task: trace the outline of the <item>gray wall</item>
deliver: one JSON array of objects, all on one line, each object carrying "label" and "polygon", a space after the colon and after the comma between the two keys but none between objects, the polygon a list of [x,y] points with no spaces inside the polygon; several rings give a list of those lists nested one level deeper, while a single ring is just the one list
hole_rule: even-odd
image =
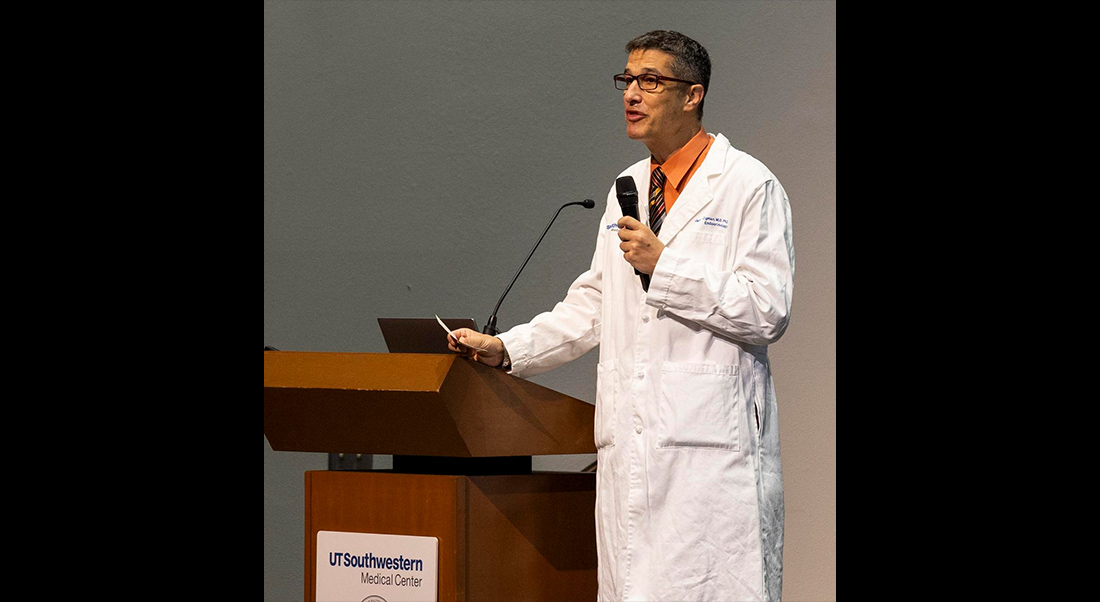
[{"label": "gray wall", "polygon": [[[779,399],[787,516],[784,595],[788,600],[835,599],[836,577],[836,356],[836,6],[834,2],[661,2],[303,2],[273,1],[264,3],[264,343],[288,350],[384,352],[376,317],[472,316],[482,326],[517,267],[561,202],[593,198],[598,209],[569,208],[562,215],[500,310],[500,325],[504,330],[550,308],[589,262],[606,194],[622,168],[648,155],[644,146],[625,137],[620,96],[610,78],[624,67],[626,40],[651,29],[675,29],[706,45],[714,65],[703,125],[766,163],[788,190],[794,218],[797,267],[793,320],[786,336],[770,349]],[[298,600],[303,594],[303,471],[326,468],[325,455],[272,452],[264,439],[264,600]],[[533,380],[579,398],[595,401],[595,350],[574,363]],[[591,461],[590,456],[537,459],[538,467],[578,469]]]}]

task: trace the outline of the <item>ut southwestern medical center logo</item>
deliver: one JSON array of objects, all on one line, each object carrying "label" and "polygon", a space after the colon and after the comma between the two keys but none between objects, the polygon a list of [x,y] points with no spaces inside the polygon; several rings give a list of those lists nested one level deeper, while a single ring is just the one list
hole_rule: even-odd
[{"label": "ut southwestern medical center logo", "polygon": [[363,599],[361,602],[387,602],[383,597],[375,595],[371,595]]},{"label": "ut southwestern medical center logo", "polygon": [[[424,566],[424,560],[419,558],[410,558],[403,555],[393,556],[376,555],[370,552],[363,554],[354,554],[346,552],[329,552],[329,565],[333,567],[346,567],[360,570],[360,583],[370,586],[393,586],[409,588],[419,588],[425,585]],[[411,573],[421,573],[419,576]]]}]

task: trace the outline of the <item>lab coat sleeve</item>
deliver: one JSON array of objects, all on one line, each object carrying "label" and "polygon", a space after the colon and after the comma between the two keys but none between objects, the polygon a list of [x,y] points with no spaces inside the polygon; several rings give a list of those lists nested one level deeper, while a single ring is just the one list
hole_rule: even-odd
[{"label": "lab coat sleeve", "polygon": [[602,232],[609,215],[605,213],[597,237],[596,249],[589,269],[578,277],[571,285],[564,299],[551,310],[538,315],[528,323],[517,326],[499,335],[513,364],[510,373],[517,376],[528,377],[543,373],[579,357],[599,344],[600,338],[602,299],[603,258],[606,235]]},{"label": "lab coat sleeve", "polygon": [[730,271],[726,271],[702,261],[673,244],[664,249],[655,268],[646,300],[647,304],[741,342],[756,345],[767,345],[779,339],[787,328],[791,307],[795,266],[790,209],[786,193],[776,180],[768,179],[752,192],[743,210],[740,226],[731,245]]}]

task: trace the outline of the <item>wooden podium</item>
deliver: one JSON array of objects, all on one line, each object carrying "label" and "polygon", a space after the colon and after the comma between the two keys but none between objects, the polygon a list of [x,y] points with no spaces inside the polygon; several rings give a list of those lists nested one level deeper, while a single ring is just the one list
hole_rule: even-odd
[{"label": "wooden podium", "polygon": [[305,474],[305,601],[315,601],[317,531],[336,531],[436,537],[439,542],[438,601],[591,600],[596,598],[595,473],[544,473],[531,471],[531,455],[594,453],[592,405],[454,355],[333,353],[265,351],[264,430],[272,450],[394,455],[393,471],[310,471]]}]

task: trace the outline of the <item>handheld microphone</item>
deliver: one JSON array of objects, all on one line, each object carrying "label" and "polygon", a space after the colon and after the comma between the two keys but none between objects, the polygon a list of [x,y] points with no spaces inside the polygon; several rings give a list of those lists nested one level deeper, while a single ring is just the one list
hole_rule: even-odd
[{"label": "handheld microphone", "polygon": [[[624,176],[616,179],[616,194],[621,209],[624,216],[629,216],[640,221],[638,210],[638,195],[636,185],[632,176]],[[640,277],[643,290],[647,292],[650,282],[650,275],[641,273],[639,270],[635,269],[635,273]]]},{"label": "handheld microphone", "polygon": [[587,209],[591,209],[595,206],[595,202],[589,198],[582,201],[565,203],[559,208],[534,246],[527,257],[498,301],[482,332],[487,335],[494,336],[500,333],[497,327],[497,314],[500,306],[505,297],[518,278],[520,274],[549,230],[558,215],[564,208],[573,205],[580,205]]}]

